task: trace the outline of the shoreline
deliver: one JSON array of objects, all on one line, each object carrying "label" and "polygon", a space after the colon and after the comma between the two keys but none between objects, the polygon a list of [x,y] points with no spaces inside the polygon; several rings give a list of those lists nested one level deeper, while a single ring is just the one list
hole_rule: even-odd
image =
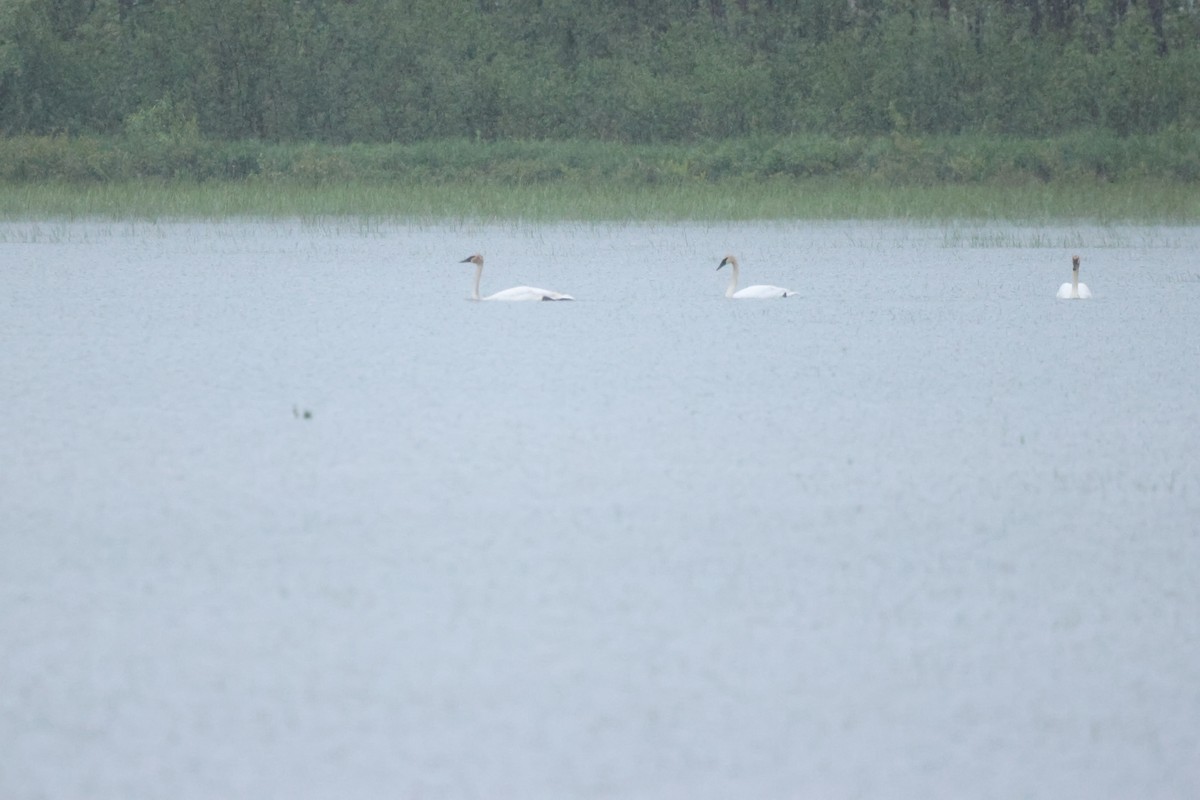
[{"label": "shoreline", "polygon": [[672,186],[642,186],[613,181],[561,181],[530,185],[506,185],[486,182],[421,183],[346,182],[311,185],[293,180],[206,181],[143,179],[96,183],[36,182],[0,182],[0,219],[91,218],[123,219],[334,218],[563,222],[782,221],[790,220],[991,221],[1034,223],[1046,221],[1079,221],[1100,224],[1133,223],[1194,224],[1200,222],[1200,186],[1148,179],[1109,183],[1070,181],[1005,185],[992,183],[931,186],[884,185],[874,181],[827,178],[801,180],[776,178],[759,180],[731,179],[710,183],[693,182]]}]

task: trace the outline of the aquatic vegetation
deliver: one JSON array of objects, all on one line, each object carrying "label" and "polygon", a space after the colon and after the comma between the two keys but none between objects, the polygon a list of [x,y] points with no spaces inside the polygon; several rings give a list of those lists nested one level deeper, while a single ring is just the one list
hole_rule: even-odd
[{"label": "aquatic vegetation", "polygon": [[1128,221],[1187,223],[1200,220],[1200,188],[1149,179],[1112,184],[1079,183],[1016,185],[895,186],[866,181],[771,179],[664,186],[631,185],[619,182],[563,183],[514,186],[460,182],[424,184],[345,183],[314,186],[290,182],[214,182],[137,180],[81,186],[61,182],[8,184],[0,194],[0,217],[14,219],[83,217],[153,219],[253,217],[300,217],[314,222],[326,217],[356,217],[369,227],[372,219],[439,220],[569,220],[573,221],[686,220],[888,219],[911,220],[967,219],[1030,222],[1049,219],[1083,219],[1104,223]]},{"label": "aquatic vegetation", "polygon": [[661,187],[723,184],[739,180],[793,182],[832,179],[911,187],[992,183],[1010,185],[1087,181],[1102,184],[1144,179],[1193,185],[1200,181],[1200,132],[1173,131],[1161,134],[1123,137],[1097,131],[1037,139],[996,136],[875,136],[787,135],[698,142],[633,145],[592,140],[487,142],[450,139],[412,143],[332,145],[309,143],[225,142],[194,137],[148,141],[135,137],[15,136],[0,138],[0,183],[59,181],[81,185],[147,179],[288,184],[325,187],[351,184],[427,186],[460,183],[502,186],[605,185]]},{"label": "aquatic vegetation", "polygon": [[1018,219],[1073,218],[1187,221],[1200,219],[1200,184],[1187,176],[1200,138],[1176,133],[1128,140],[1102,135],[1033,140],[976,137],[848,139],[797,136],[702,143],[631,146],[591,141],[490,143],[450,140],[412,144],[330,146],[310,144],[220,143],[191,138],[146,144],[132,138],[0,137],[0,216],[86,215],[115,217],[350,216],[420,219],[741,219],[848,218],[919,219],[956,217]]}]

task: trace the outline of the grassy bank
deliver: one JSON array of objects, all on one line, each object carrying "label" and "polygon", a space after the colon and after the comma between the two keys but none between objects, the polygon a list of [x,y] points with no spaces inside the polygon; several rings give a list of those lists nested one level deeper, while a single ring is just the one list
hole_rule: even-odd
[{"label": "grassy bank", "polygon": [[434,142],[410,145],[328,146],[213,142],[196,138],[159,136],[139,139],[83,139],[59,137],[0,138],[0,216],[215,217],[237,215],[606,219],[969,218],[1008,219],[1077,218],[1189,222],[1200,220],[1200,134],[1176,133],[1152,137],[1081,136],[1041,140],[966,137],[939,139],[880,138],[855,140],[809,137],[636,147],[594,142]]},{"label": "grassy bank", "polygon": [[352,183],[314,187],[295,183],[247,182],[136,181],[87,185],[55,183],[10,185],[0,188],[0,217],[218,218],[235,216],[316,218],[330,216],[425,219],[443,218],[614,221],[627,220],[875,219],[966,219],[1032,221],[1055,219],[1189,223],[1200,222],[1200,187],[1143,180],[1116,184],[947,185],[930,187],[890,186],[832,179],[805,180],[735,181],[674,187],[558,184],[508,187],[469,184],[385,185]]}]

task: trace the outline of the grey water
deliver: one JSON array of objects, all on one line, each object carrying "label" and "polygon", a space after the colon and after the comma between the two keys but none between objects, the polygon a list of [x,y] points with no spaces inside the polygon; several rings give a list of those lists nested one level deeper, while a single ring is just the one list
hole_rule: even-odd
[{"label": "grey water", "polygon": [[[0,223],[0,796],[7,798],[529,798],[1179,797],[1200,794],[1200,228],[841,223],[616,225],[255,221],[212,223],[44,221]],[[484,293],[524,283],[573,294],[576,303],[470,303],[470,253],[485,253]],[[727,301],[723,255],[739,255],[744,282],[783,285],[799,293],[782,301]],[[1056,301],[1076,252],[1093,300]]]}]

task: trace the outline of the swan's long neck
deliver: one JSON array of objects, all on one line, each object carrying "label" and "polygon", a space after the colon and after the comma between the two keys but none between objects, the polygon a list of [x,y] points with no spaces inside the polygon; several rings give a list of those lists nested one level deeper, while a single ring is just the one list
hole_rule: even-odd
[{"label": "swan's long neck", "polygon": [[483,264],[481,263],[476,265],[476,269],[474,278],[472,300],[481,300],[480,290],[481,278],[483,268]]},{"label": "swan's long neck", "polygon": [[1078,296],[1079,288],[1079,268],[1072,269],[1072,287],[1074,296]]},{"label": "swan's long neck", "polygon": [[739,279],[739,267],[736,260],[730,260],[729,263],[731,270],[730,279],[725,296],[728,297],[732,297],[736,292]]}]

